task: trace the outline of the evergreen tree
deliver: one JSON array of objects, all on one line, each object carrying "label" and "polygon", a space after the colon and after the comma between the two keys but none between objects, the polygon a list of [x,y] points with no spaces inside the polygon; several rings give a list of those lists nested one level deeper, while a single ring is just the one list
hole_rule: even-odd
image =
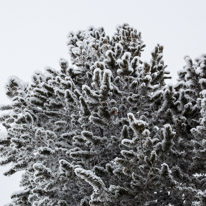
[{"label": "evergreen tree", "polygon": [[151,53],[151,59],[148,63],[141,60],[141,54],[145,46],[141,38],[141,33],[126,24],[117,27],[116,32],[111,38],[107,36],[103,28],[96,29],[91,27],[87,30],[69,34],[68,45],[71,59],[69,64],[65,59],[60,59],[60,70],[47,68],[45,73],[35,73],[31,84],[25,84],[17,78],[12,78],[7,85],[7,96],[12,100],[10,105],[2,106],[1,110],[8,110],[0,119],[7,132],[6,138],[0,140],[1,165],[12,163],[12,167],[4,175],[11,175],[19,171],[24,171],[21,182],[23,190],[12,195],[12,203],[8,206],[88,206],[147,206],[170,205],[181,206],[196,205],[205,206],[206,202],[206,155],[205,142],[206,120],[206,56],[200,57],[194,64],[188,56],[186,60],[186,65],[183,70],[179,72],[179,79],[175,86],[166,84],[165,80],[170,77],[163,60],[163,47],[158,44]]}]

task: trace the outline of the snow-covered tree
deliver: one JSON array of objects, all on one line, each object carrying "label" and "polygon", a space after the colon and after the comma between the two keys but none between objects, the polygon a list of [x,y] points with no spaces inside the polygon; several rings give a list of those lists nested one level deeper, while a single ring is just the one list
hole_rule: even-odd
[{"label": "snow-covered tree", "polygon": [[111,37],[107,36],[103,28],[97,29],[91,27],[87,30],[69,34],[68,46],[71,58],[69,62],[64,59],[60,59],[60,70],[47,68],[45,73],[35,73],[31,84],[25,84],[17,78],[11,78],[6,87],[7,96],[11,99],[11,104],[0,108],[6,111],[0,119],[7,132],[6,138],[0,138],[1,165],[12,163],[11,169],[4,174],[11,175],[19,171],[24,171],[21,182],[23,190],[13,194],[11,206],[100,206],[149,206],[168,205],[182,206],[195,205],[204,206],[206,201],[206,154],[206,141],[205,137],[206,125],[206,56],[202,57],[194,62],[187,56],[185,68],[179,72],[179,78],[176,85],[169,85],[164,81],[170,77],[163,60],[163,49],[162,45],[157,45],[151,53],[151,58],[149,62],[142,61],[141,54],[145,46],[141,38],[141,33],[126,24],[117,27],[115,34]]}]

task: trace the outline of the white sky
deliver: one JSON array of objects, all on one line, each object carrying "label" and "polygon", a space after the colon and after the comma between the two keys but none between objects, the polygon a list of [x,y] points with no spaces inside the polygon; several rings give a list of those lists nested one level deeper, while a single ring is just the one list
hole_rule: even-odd
[{"label": "white sky", "polygon": [[[19,0],[0,0],[0,104],[8,102],[4,92],[4,87],[10,75],[15,75],[28,82],[35,70],[43,70],[47,65],[58,69],[58,62],[61,57],[68,58],[68,50],[66,44],[68,31],[75,31],[86,28],[91,25],[98,27],[103,27],[110,36],[114,31],[117,24],[128,23],[142,33],[143,40],[147,46],[143,56],[148,62],[150,53],[158,42],[164,46],[164,59],[172,75],[175,80],[177,70],[181,69],[184,64],[183,57],[189,54],[193,59],[206,52],[206,11],[206,0],[102,0]],[[19,175],[12,177],[3,177],[2,172],[6,168],[0,168],[0,206],[8,202],[10,194],[18,188]]]}]

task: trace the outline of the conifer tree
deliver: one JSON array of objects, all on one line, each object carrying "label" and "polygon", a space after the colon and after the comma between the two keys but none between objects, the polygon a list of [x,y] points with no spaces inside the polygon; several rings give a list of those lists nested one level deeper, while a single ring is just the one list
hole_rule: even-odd
[{"label": "conifer tree", "polygon": [[192,205],[205,206],[206,202],[206,157],[205,153],[206,109],[206,56],[200,57],[194,64],[190,58],[186,56],[186,65],[183,70],[179,72],[179,78],[176,85],[166,84],[165,80],[170,77],[163,60],[163,46],[157,45],[151,53],[151,58],[149,62],[145,62],[140,58],[145,46],[138,31],[126,24],[117,27],[115,34],[111,37],[107,36],[103,28],[96,29],[92,27],[87,30],[69,34],[68,44],[70,56],[70,61],[61,58],[59,71],[48,67],[45,73],[34,73],[31,84],[25,84],[17,78],[11,78],[6,87],[6,94],[12,100],[10,105],[2,106],[1,110],[9,111],[0,117],[3,126],[7,129],[7,136],[0,139],[1,166],[12,163],[11,168],[4,174],[8,176],[20,171],[24,171],[21,182],[22,190],[13,194],[10,206],[118,206],[154,206],[165,205],[184,206]]}]

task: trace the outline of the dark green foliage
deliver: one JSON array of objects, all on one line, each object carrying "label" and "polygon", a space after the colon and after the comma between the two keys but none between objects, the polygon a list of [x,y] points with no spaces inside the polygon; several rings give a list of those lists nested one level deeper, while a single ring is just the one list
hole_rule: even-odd
[{"label": "dark green foliage", "polygon": [[24,171],[21,183],[23,191],[12,196],[13,202],[9,205],[14,206],[123,206],[205,206],[206,189],[206,142],[205,138],[206,124],[206,56],[202,56],[194,62],[187,56],[186,65],[183,70],[179,72],[179,79],[175,86],[166,84],[165,80],[170,78],[163,60],[163,46],[157,45],[151,54],[151,59],[148,63],[141,60],[141,54],[145,46],[142,41],[141,34],[127,24],[122,25],[116,28],[116,32],[111,38],[107,36],[103,28],[89,28],[88,30],[70,34],[68,43],[71,59],[71,65],[64,59],[60,59],[60,71],[48,68],[46,74],[36,73],[29,86],[12,77],[7,86],[7,94],[11,99],[11,104],[7,106],[2,106],[1,110],[9,111],[0,118],[3,125],[7,130],[7,138],[0,139],[1,165],[12,163],[12,167],[4,175],[11,175],[18,171]]}]

